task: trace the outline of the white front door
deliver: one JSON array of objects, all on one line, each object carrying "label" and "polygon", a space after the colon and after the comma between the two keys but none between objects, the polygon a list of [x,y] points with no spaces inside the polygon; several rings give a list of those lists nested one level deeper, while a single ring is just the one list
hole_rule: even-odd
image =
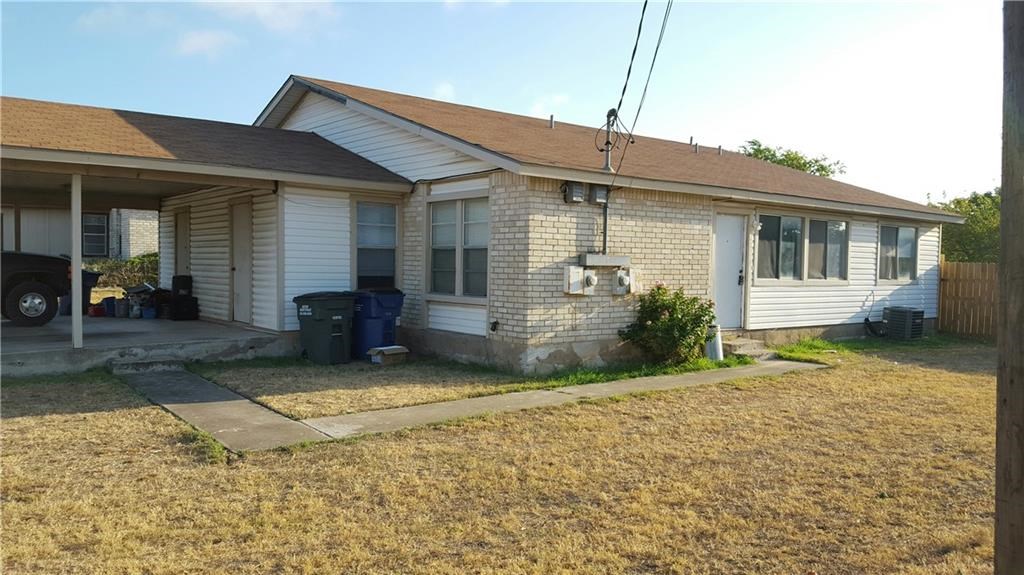
[{"label": "white front door", "polygon": [[717,318],[716,322],[723,328],[741,328],[743,321],[744,284],[747,280],[744,267],[746,215],[717,214],[715,222],[714,266],[714,299]]},{"label": "white front door", "polygon": [[252,226],[251,205],[247,203],[240,203],[231,205],[231,228],[232,232],[231,241],[232,299],[233,320],[245,323],[251,323],[252,313]]}]

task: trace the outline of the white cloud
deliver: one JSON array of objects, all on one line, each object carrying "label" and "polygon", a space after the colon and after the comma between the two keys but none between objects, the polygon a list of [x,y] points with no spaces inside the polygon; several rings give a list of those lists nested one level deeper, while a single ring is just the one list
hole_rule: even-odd
[{"label": "white cloud", "polygon": [[76,21],[75,26],[80,29],[91,32],[127,32],[138,31],[140,27],[151,27],[164,25],[171,22],[172,16],[165,11],[150,7],[143,7],[121,4],[104,4],[91,9],[81,14]]},{"label": "white cloud", "polygon": [[561,93],[556,93],[552,94],[545,94],[535,98],[529,112],[530,116],[546,117],[554,113],[565,104],[569,102],[570,98],[567,94]]},{"label": "white cloud", "polygon": [[178,53],[184,55],[204,55],[210,58],[218,56],[224,49],[240,42],[239,38],[231,32],[222,30],[197,30],[184,33],[179,39],[177,46]]},{"label": "white cloud", "polygon": [[331,3],[325,2],[211,2],[201,6],[215,11],[227,17],[237,20],[255,20],[267,29],[276,32],[294,32],[302,30],[307,31],[337,18],[337,11]]},{"label": "white cloud", "polygon": [[455,98],[455,86],[448,81],[438,83],[434,88],[433,95],[433,99],[452,102]]}]

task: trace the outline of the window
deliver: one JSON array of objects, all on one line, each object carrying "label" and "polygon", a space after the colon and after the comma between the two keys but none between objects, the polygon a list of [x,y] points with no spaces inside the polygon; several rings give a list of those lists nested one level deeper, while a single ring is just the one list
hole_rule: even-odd
[{"label": "window", "polygon": [[879,258],[879,279],[892,280],[912,280],[916,278],[916,260],[917,230],[913,227],[884,226],[880,227]]},{"label": "window", "polygon": [[489,208],[487,198],[471,199],[431,203],[430,231],[431,245],[430,289],[432,293],[481,297],[487,296],[488,249],[489,239]]},{"label": "window", "polygon": [[357,279],[357,289],[376,288],[393,288],[396,284],[396,249],[397,241],[396,208],[395,204],[357,202]]},{"label": "window", "polygon": [[431,210],[431,292],[446,294],[456,294],[456,224],[457,202],[433,203]]},{"label": "window", "polygon": [[809,279],[846,279],[847,257],[847,223],[843,221],[828,221],[811,219],[809,223],[808,254],[808,262],[807,273]]},{"label": "window", "polygon": [[463,294],[470,296],[487,296],[487,274],[489,227],[489,211],[487,198],[464,200],[463,207]]},{"label": "window", "polygon": [[757,277],[768,279],[802,279],[803,225],[803,219],[798,217],[763,215],[759,217],[758,256]]},{"label": "window", "polygon": [[104,214],[82,214],[82,255],[85,257],[108,257],[108,216]]}]

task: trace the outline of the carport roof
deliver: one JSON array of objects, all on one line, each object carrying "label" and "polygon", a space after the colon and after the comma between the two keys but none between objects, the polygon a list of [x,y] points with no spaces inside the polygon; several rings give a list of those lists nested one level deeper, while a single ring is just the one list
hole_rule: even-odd
[{"label": "carport roof", "polygon": [[6,148],[88,153],[151,160],[170,160],[185,163],[243,168],[390,184],[409,183],[406,179],[313,133],[180,117],[8,97],[1,97],[2,115],[0,142]]}]

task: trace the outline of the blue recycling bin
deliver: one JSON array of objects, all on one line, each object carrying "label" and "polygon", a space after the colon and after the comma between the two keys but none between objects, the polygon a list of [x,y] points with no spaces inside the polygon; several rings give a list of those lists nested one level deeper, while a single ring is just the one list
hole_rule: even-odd
[{"label": "blue recycling bin", "polygon": [[368,350],[377,347],[394,345],[396,340],[396,327],[400,320],[401,311],[404,301],[404,293],[396,289],[376,289],[351,292],[356,299],[353,316],[353,358],[365,359]]}]

